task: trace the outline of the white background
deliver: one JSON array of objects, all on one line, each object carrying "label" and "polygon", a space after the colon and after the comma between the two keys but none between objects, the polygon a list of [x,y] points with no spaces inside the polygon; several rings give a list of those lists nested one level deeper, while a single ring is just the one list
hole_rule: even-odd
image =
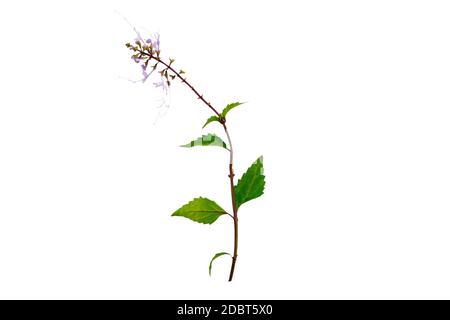
[{"label": "white background", "polygon": [[[333,298],[450,298],[450,207],[449,96],[450,74],[450,6],[448,1],[126,1],[3,1],[0,6],[0,298],[162,298],[293,298],[298,299]],[[139,79],[139,67],[132,62],[123,43],[133,40],[134,32],[117,12],[127,17],[134,25],[161,32],[162,56],[177,58],[176,65],[186,70],[188,78],[218,109],[232,101],[249,101],[229,114],[229,126],[236,149],[236,172],[238,176],[260,155],[265,155],[266,195],[240,207],[240,249],[234,283],[226,282],[230,261],[226,258],[217,259],[210,279],[206,268],[213,253],[232,250],[232,222],[225,216],[209,227],[169,215],[192,197],[207,196],[229,209],[226,151],[216,148],[185,149],[176,147],[202,134],[201,126],[210,113],[182,84],[172,86],[170,111],[156,122],[160,93],[150,82],[136,85],[123,78]],[[223,133],[215,123],[206,132]]]}]

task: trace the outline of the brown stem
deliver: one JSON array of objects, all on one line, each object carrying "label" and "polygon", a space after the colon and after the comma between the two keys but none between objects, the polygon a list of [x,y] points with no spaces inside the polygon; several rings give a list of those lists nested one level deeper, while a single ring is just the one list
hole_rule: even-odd
[{"label": "brown stem", "polygon": [[206,101],[200,93],[178,72],[168,64],[159,58],[143,51],[138,50],[141,54],[146,55],[151,59],[155,60],[163,65],[172,72],[196,94],[199,99],[203,102],[218,116],[226,134],[229,146],[230,157],[229,162],[229,175],[231,195],[233,212],[232,216],[234,224],[234,246],[232,258],[232,262],[229,277],[229,281],[232,281],[235,269],[236,262],[238,254],[238,210],[236,202],[236,198],[234,184],[233,156],[234,155],[233,150],[232,142],[226,125],[225,120],[220,114],[210,103]]},{"label": "brown stem", "polygon": [[237,258],[238,254],[238,209],[236,203],[236,198],[234,184],[233,156],[233,148],[230,136],[224,121],[221,121],[222,124],[227,137],[229,143],[230,153],[229,172],[230,186],[232,202],[233,211],[234,233],[234,248],[233,252],[231,269],[230,270],[229,281],[232,281],[234,273]]},{"label": "brown stem", "polygon": [[211,103],[206,101],[203,97],[186,79],[182,77],[180,73],[175,70],[170,64],[168,64],[159,58],[146,52],[138,50],[140,53],[149,57],[160,63],[170,70],[184,83],[197,95],[198,99],[199,99],[203,102],[219,117],[220,117],[220,113],[213,107],[212,107]]}]

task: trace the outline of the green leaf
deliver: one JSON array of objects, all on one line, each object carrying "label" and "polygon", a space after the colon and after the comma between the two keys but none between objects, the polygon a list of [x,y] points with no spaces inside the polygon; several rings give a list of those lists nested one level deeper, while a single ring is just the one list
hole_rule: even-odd
[{"label": "green leaf", "polygon": [[200,197],[199,198],[195,198],[188,203],[183,206],[173,213],[172,216],[181,216],[203,224],[211,224],[217,220],[220,216],[228,213],[223,209],[215,202],[206,198]]},{"label": "green leaf", "polygon": [[209,275],[211,276],[212,265],[214,260],[219,257],[223,255],[227,255],[232,256],[229,253],[225,252],[220,252],[222,253],[218,253],[215,255],[214,256],[210,262],[209,267]]},{"label": "green leaf", "polygon": [[232,109],[238,106],[244,104],[240,102],[233,102],[235,103],[228,104],[223,110],[221,114],[222,117],[225,118],[228,112]]},{"label": "green leaf", "polygon": [[204,128],[210,123],[215,121],[219,122],[219,117],[215,116],[211,116],[211,117],[207,119],[206,123],[204,124],[202,128]]},{"label": "green leaf", "polygon": [[250,166],[240,179],[235,187],[236,201],[237,208],[239,208],[242,204],[251,200],[259,197],[263,194],[265,185],[265,178],[263,170],[263,157],[261,156]]},{"label": "green leaf", "polygon": [[204,146],[217,146],[222,147],[226,149],[228,149],[226,144],[225,143],[221,138],[214,134],[206,134],[208,135],[203,135],[203,136],[194,140],[187,144],[183,145],[181,145],[181,147],[185,147]]}]

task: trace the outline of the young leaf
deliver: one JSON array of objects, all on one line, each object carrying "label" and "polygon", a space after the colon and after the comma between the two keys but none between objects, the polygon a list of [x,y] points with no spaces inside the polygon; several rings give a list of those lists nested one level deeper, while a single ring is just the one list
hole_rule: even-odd
[{"label": "young leaf", "polygon": [[263,157],[261,156],[250,166],[240,179],[235,187],[236,201],[237,209],[244,203],[253,199],[257,198],[263,194],[265,183],[265,177],[263,171]]},{"label": "young leaf", "polygon": [[202,197],[198,197],[200,198],[195,198],[188,203],[183,206],[173,213],[172,216],[181,216],[203,224],[211,224],[217,220],[221,215],[227,214],[225,210],[221,208],[218,204],[213,201]]},{"label": "young leaf", "polygon": [[202,128],[204,128],[210,123],[215,121],[219,122],[219,117],[215,116],[211,116],[211,117],[207,119],[206,123],[204,124]]},{"label": "young leaf", "polygon": [[218,253],[215,255],[214,256],[210,262],[209,267],[209,275],[211,276],[212,265],[214,260],[219,257],[223,255],[227,255],[232,256],[229,253],[225,252],[220,252],[222,253]]},{"label": "young leaf", "polygon": [[225,143],[221,138],[214,134],[206,134],[208,135],[203,135],[203,136],[194,140],[187,144],[183,145],[181,145],[181,147],[185,147],[204,146],[217,146],[222,147],[226,149],[228,149],[226,144]]},{"label": "young leaf", "polygon": [[233,102],[235,103],[228,104],[223,110],[221,114],[222,117],[225,118],[228,112],[232,109],[244,103],[238,102]]}]

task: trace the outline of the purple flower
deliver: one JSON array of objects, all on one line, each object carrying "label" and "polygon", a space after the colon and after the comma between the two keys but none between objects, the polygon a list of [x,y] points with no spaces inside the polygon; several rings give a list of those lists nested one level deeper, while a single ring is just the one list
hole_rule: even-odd
[{"label": "purple flower", "polygon": [[161,78],[161,81],[158,82],[154,82],[153,84],[156,88],[160,87],[166,92],[167,92],[169,88],[167,83],[168,82],[163,79],[165,78]]},{"label": "purple flower", "polygon": [[146,43],[151,45],[155,51],[160,51],[160,37],[159,33],[155,33],[155,34],[146,39],[145,42]]},{"label": "purple flower", "polygon": [[135,42],[136,41],[138,41],[143,43],[144,41],[139,31],[135,28],[133,28],[136,34]]},{"label": "purple flower", "polygon": [[147,67],[144,63],[142,66],[141,64],[142,70],[142,74],[143,76],[142,83],[146,83],[145,82],[148,78],[153,72],[155,70],[151,70],[151,72],[147,72],[146,69],[147,71]]},{"label": "purple flower", "polygon": [[160,51],[160,37],[159,33],[155,33],[155,37],[156,41],[154,44],[155,50]]},{"label": "purple flower", "polygon": [[143,71],[143,77],[142,81],[141,79],[142,83],[146,83],[145,82],[151,74],[151,73],[152,72],[148,73],[145,71]]},{"label": "purple flower", "polygon": [[[127,44],[127,47],[136,52],[131,57],[132,60],[137,63],[140,64],[142,72],[142,78],[133,82],[140,82],[145,83],[150,76],[155,70],[154,66],[148,71],[148,64],[151,63],[152,55],[156,52],[159,58],[160,46],[160,37],[159,33],[150,34],[146,34],[145,39],[141,34],[134,26],[133,28],[136,35],[135,44]],[[162,80],[159,82],[154,82],[155,87],[162,87],[163,91],[167,94],[169,88],[167,81]]]}]

